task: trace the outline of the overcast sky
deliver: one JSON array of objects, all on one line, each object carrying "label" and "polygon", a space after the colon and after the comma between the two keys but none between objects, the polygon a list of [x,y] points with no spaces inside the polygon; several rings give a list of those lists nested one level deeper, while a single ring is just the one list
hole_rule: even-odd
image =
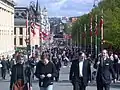
[{"label": "overcast sky", "polygon": [[[39,0],[39,3],[41,7],[45,7],[44,6],[46,7],[48,11],[48,15],[51,16],[79,16],[89,12],[93,7],[94,1],[95,0]],[[14,0],[18,6],[29,6],[29,3],[32,1],[38,1],[36,0]]]}]

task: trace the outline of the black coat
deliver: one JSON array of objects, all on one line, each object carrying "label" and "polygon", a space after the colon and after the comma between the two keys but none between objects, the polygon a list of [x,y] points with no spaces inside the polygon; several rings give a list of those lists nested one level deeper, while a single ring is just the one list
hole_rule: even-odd
[{"label": "black coat", "polygon": [[113,67],[112,61],[109,59],[108,59],[104,61],[102,66],[101,61],[99,65],[98,66],[96,61],[94,66],[97,70],[97,75],[96,80],[98,84],[110,84],[111,83],[111,79],[110,75],[112,74],[113,79],[115,79],[116,78],[115,73]]},{"label": "black coat", "polygon": [[[44,65],[42,61],[39,61],[37,64],[36,68],[35,75],[39,80],[39,86],[42,87],[46,87],[52,84],[53,84],[53,79],[56,75],[56,69],[54,63],[53,63],[49,61],[50,62],[46,65]],[[40,78],[40,74],[41,75],[44,74],[45,76],[45,78],[43,79]],[[48,78],[47,75],[48,74],[52,74],[52,77]],[[43,84],[42,85],[42,83],[43,83]]]},{"label": "black coat", "polygon": [[7,70],[7,61],[3,60],[1,62],[2,66],[2,70]]},{"label": "black coat", "polygon": [[19,64],[13,65],[12,69],[11,73],[12,72],[11,76],[10,85],[10,90],[12,90],[13,86],[16,82],[17,80],[22,78],[23,82],[24,80],[24,85],[27,85],[28,82],[31,87],[32,85],[31,74],[31,70],[29,66],[21,64],[17,63]]},{"label": "black coat", "polygon": [[[72,63],[70,70],[70,72],[69,79],[74,83],[75,82],[79,82],[79,61],[78,60],[74,60]],[[86,87],[87,85],[89,80],[91,80],[91,71],[90,64],[88,60],[84,60],[83,65],[83,82]]]}]

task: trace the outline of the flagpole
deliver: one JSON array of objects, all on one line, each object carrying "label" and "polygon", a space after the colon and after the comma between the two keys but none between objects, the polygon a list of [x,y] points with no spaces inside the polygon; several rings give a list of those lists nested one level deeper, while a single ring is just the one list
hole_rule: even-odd
[{"label": "flagpole", "polygon": [[77,47],[79,47],[79,29],[77,29]]},{"label": "flagpole", "polygon": [[96,23],[95,28],[95,51],[96,55],[95,53],[96,57],[95,55],[96,59],[98,55],[98,32],[97,19],[97,15],[95,15],[95,25]]},{"label": "flagpole", "polygon": [[91,56],[92,54],[92,41],[93,43],[92,31],[93,27],[92,29],[92,15],[91,13],[90,24],[90,32],[91,44]]},{"label": "flagpole", "polygon": [[84,43],[84,48],[86,52],[86,24],[84,24],[84,33],[85,35],[84,40],[85,38]]},{"label": "flagpole", "polygon": [[81,24],[80,27],[80,49],[82,45],[81,43],[82,41],[82,36],[81,32],[82,34],[81,28]]},{"label": "flagpole", "polygon": [[103,50],[103,46],[104,42],[103,44],[104,37],[104,33],[103,24],[103,10],[102,8],[102,13],[100,22],[100,26],[101,38],[101,51]]},{"label": "flagpole", "polygon": [[77,40],[78,36],[78,31],[77,29],[76,41],[76,48],[77,46],[78,38]]}]

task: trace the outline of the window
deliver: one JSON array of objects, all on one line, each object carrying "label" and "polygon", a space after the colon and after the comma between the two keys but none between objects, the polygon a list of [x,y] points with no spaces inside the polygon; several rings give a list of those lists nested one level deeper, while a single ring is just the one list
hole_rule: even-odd
[{"label": "window", "polygon": [[23,38],[19,38],[19,44],[22,45],[23,45]]},{"label": "window", "polygon": [[11,30],[11,35],[13,35],[13,30]]},{"label": "window", "polygon": [[14,27],[14,35],[16,35],[16,27]]},{"label": "window", "polygon": [[16,45],[16,38],[14,38],[14,45]]},{"label": "window", "polygon": [[20,35],[24,34],[23,33],[23,29],[24,28],[20,27]]}]

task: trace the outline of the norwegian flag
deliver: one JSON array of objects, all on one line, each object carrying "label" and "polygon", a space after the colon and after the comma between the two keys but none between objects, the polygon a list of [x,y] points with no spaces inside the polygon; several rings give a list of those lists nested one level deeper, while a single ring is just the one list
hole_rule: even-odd
[{"label": "norwegian flag", "polygon": [[31,31],[33,35],[34,37],[36,33],[35,34],[35,29],[33,21],[31,24]]},{"label": "norwegian flag", "polygon": [[50,34],[48,34],[44,32],[40,32],[40,38],[44,40],[49,40],[50,38]]},{"label": "norwegian flag", "polygon": [[31,31],[34,37],[36,34],[35,30],[38,29],[36,30],[40,30],[40,25],[36,23],[33,23],[32,21],[31,26]]},{"label": "norwegian flag", "polygon": [[48,36],[48,34],[44,32],[42,32],[43,36],[46,36],[44,37]]},{"label": "norwegian flag", "polygon": [[93,18],[91,14],[90,23],[90,36],[92,36],[92,24]]},{"label": "norwegian flag", "polygon": [[82,36],[84,40],[86,37],[86,33],[84,32],[82,32]]},{"label": "norwegian flag", "polygon": [[94,17],[96,17],[95,22],[95,36],[98,36],[98,28],[97,19],[97,15]]},{"label": "norwegian flag", "polygon": [[103,20],[103,16],[101,16],[100,23],[100,29],[102,33],[103,31],[103,27],[104,21]]}]

